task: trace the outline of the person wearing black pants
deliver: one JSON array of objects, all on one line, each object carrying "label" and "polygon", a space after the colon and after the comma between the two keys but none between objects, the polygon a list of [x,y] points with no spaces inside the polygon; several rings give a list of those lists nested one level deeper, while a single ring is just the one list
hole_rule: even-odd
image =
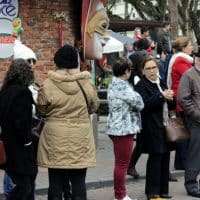
[{"label": "person wearing black pants", "polygon": [[[129,56],[129,60],[130,59],[132,63],[132,68],[135,70],[132,70],[131,75],[129,81],[130,83],[133,87],[134,88],[143,76],[142,67],[142,65],[144,61],[147,56],[147,52],[144,48],[144,50],[138,50]],[[136,136],[136,146],[134,149],[132,154],[127,172],[127,174],[132,176],[136,179],[139,178],[139,174],[137,172],[135,168],[136,164],[142,153],[143,144],[141,132]]]},{"label": "person wearing black pants", "polygon": [[[49,179],[48,200],[62,200],[66,193],[69,199],[76,200],[86,200],[86,191],[85,180],[87,168],[96,166],[96,155],[93,131],[89,113],[95,112],[98,108],[97,93],[90,81],[90,74],[87,72],[80,72],[79,57],[77,49],[70,45],[66,44],[55,53],[54,60],[57,68],[53,71],[49,71],[47,78],[38,94],[38,99],[37,108],[42,114],[46,116],[45,123],[42,134],[40,136],[38,148],[38,165],[42,167],[48,168],[49,174]],[[68,196],[70,188],[69,182],[71,184],[72,192],[72,197]]]},{"label": "person wearing black pants", "polygon": [[13,188],[12,192],[8,195],[7,200],[34,200],[35,181],[36,176],[34,175],[27,175],[13,174],[9,174],[13,182],[16,186]]},{"label": "person wearing black pants", "polygon": [[169,145],[166,138],[166,130],[165,126],[167,122],[168,116],[168,111],[167,102],[172,102],[173,98],[173,91],[166,88],[166,85],[159,79],[158,74],[158,65],[156,61],[151,57],[144,60],[143,66],[143,70],[144,76],[141,80],[135,87],[136,91],[142,96],[145,106],[141,113],[142,123],[142,130],[141,132],[143,144],[142,152],[149,155],[146,172],[146,184],[145,191],[148,200],[161,199],[171,198],[168,191],[169,173],[169,158],[170,152]]},{"label": "person wearing black pants", "polygon": [[137,135],[136,143],[136,147],[135,147],[131,156],[131,157],[128,170],[127,169],[127,174],[132,176],[136,179],[140,178],[139,177],[139,175],[135,168],[137,162],[143,152],[142,153],[143,146],[142,141],[142,137],[141,133]]},{"label": "person wearing black pants", "polygon": [[7,198],[9,200],[34,200],[34,181],[37,174],[37,167],[35,155],[35,151],[33,143],[33,137],[31,133],[32,117],[32,106],[34,102],[33,99],[32,94],[28,87],[34,80],[34,76],[31,67],[28,62],[23,59],[15,59],[11,64],[3,82],[0,93],[0,125],[2,130],[1,137],[4,143],[6,155],[6,159],[5,170],[9,177],[10,176],[15,185],[10,193]]},{"label": "person wearing black pants", "polygon": [[199,147],[200,139],[200,102],[200,97],[199,95],[200,91],[200,87],[199,83],[200,79],[200,52],[196,52],[194,59],[194,66],[183,75],[180,82],[177,99],[183,109],[184,113],[184,118],[185,125],[191,133],[188,150],[186,155],[185,170],[185,188],[188,194],[189,195],[195,197],[200,198],[200,193],[198,177],[200,172],[200,165],[199,161],[200,157],[200,145]]},{"label": "person wearing black pants", "polygon": [[164,196],[162,195],[167,195],[169,191],[168,190],[168,186],[169,186],[168,182],[169,178],[169,166],[170,154],[168,153],[161,154],[157,153],[159,154],[149,154],[149,159],[148,157],[146,173],[147,174],[146,179],[146,184],[145,193],[148,194],[161,194],[163,198]]},{"label": "person wearing black pants", "polygon": [[[66,186],[66,182],[67,178],[69,180],[71,184],[72,194],[72,200],[85,200],[87,199],[86,194],[86,186],[85,182],[86,172],[87,171],[86,168],[82,169],[55,169],[49,168],[48,170],[49,182],[50,188],[49,186],[48,193],[48,200],[60,200],[62,199],[63,191],[64,186]],[[65,190],[66,192],[66,187]]]},{"label": "person wearing black pants", "polygon": [[72,198],[71,184],[69,180],[69,177],[67,177],[67,179],[65,181],[63,189],[63,196],[64,200],[71,200]]}]

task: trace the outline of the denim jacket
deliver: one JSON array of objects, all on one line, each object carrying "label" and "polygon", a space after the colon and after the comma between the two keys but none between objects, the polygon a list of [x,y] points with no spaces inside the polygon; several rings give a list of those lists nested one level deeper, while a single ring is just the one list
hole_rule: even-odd
[{"label": "denim jacket", "polygon": [[108,92],[109,116],[108,114],[108,127],[107,134],[110,135],[121,136],[131,134],[136,134],[140,131],[141,127],[140,112],[143,109],[144,105],[142,98],[132,87],[128,82],[119,78],[115,77],[113,77],[112,83],[109,85]]}]

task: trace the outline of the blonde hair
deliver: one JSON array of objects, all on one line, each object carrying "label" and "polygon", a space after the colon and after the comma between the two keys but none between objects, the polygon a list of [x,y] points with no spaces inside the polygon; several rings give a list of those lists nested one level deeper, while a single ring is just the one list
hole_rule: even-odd
[{"label": "blonde hair", "polygon": [[178,36],[174,42],[173,46],[176,51],[182,51],[184,47],[185,48],[191,41],[190,38],[189,38],[185,36],[179,36],[179,38]]}]

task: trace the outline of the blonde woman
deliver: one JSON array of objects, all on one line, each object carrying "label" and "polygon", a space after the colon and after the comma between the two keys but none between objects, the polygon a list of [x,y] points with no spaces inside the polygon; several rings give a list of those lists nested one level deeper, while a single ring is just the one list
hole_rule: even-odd
[{"label": "blonde woman", "polygon": [[[176,52],[172,57],[169,63],[167,82],[168,88],[172,89],[174,91],[175,99],[177,99],[177,92],[182,75],[189,69],[192,67],[193,63],[193,58],[190,56],[193,50],[193,47],[191,41],[188,37],[185,37],[181,36],[176,39],[174,44],[174,48]],[[177,143],[176,146],[175,167],[175,169],[179,170],[183,170],[185,169],[185,165],[188,146],[189,145],[189,141],[187,139],[186,141],[182,141]],[[183,111],[183,110],[177,101],[176,102],[176,115],[182,117],[184,121],[185,119]]]}]

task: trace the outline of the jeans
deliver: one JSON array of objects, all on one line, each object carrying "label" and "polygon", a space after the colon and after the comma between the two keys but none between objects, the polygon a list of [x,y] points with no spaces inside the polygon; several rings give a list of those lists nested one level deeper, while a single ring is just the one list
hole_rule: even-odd
[{"label": "jeans", "polygon": [[126,189],[125,184],[127,171],[129,164],[132,152],[133,144],[133,135],[128,135],[124,136],[110,136],[111,139],[113,143],[115,159],[114,176],[114,186],[115,198],[118,199],[123,199],[126,195]]},{"label": "jeans", "polygon": [[11,193],[8,195],[7,200],[34,200],[35,198],[34,194],[35,186],[35,181],[36,175],[26,175],[13,173],[8,175],[12,178],[12,180],[15,185]]},{"label": "jeans", "polygon": [[7,195],[9,195],[11,192],[14,186],[14,185],[11,178],[10,178],[6,172],[5,172],[4,176],[3,185],[4,194]]}]

